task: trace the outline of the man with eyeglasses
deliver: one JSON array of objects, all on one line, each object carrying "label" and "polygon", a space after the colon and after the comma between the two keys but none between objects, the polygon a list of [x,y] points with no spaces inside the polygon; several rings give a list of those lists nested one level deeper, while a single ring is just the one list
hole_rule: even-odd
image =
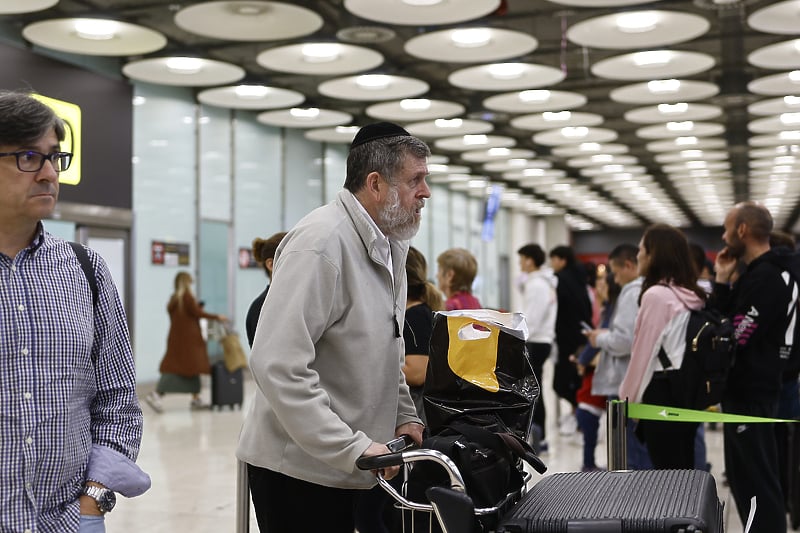
[{"label": "man with eyeglasses", "polygon": [[150,478],[135,465],[142,434],[142,415],[135,391],[135,372],[124,311],[104,260],[92,250],[86,249],[91,268],[84,269],[71,244],[46,232],[41,221],[51,215],[57,202],[59,172],[68,169],[73,155],[60,149],[66,127],[50,108],[26,93],[0,91],[0,382],[0,531],[29,532],[104,532],[104,513],[113,509],[116,492],[133,497],[149,489]]}]

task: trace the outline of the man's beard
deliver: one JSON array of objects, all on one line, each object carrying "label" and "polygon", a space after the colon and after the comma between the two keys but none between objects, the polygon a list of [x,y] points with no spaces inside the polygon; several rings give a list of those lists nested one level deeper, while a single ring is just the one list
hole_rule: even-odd
[{"label": "man's beard", "polygon": [[729,255],[734,258],[739,259],[744,255],[746,247],[738,235],[734,234],[729,240],[730,242],[726,243],[727,249]]},{"label": "man's beard", "polygon": [[416,209],[424,207],[424,200],[420,200],[415,206],[409,209],[405,209],[401,206],[397,187],[391,186],[385,203],[379,210],[378,216],[379,218],[378,224],[381,230],[388,237],[392,237],[401,240],[408,240],[415,236],[419,229],[420,221],[416,216]]}]

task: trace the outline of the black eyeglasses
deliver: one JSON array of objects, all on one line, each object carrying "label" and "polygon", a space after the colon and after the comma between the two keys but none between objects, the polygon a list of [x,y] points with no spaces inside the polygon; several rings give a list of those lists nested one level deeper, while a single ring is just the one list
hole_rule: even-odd
[{"label": "black eyeglasses", "polygon": [[74,154],[67,152],[54,152],[46,154],[36,151],[26,150],[16,152],[0,153],[0,157],[15,156],[18,169],[23,172],[37,172],[41,170],[46,160],[51,162],[57,172],[65,171],[69,168]]}]

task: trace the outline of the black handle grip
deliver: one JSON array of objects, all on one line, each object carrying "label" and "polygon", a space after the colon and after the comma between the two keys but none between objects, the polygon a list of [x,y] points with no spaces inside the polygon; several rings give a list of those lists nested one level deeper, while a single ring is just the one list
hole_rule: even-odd
[{"label": "black handle grip", "polygon": [[393,466],[398,466],[404,463],[402,452],[371,456],[363,456],[358,458],[356,462],[357,467],[362,470],[372,470],[381,469]]}]

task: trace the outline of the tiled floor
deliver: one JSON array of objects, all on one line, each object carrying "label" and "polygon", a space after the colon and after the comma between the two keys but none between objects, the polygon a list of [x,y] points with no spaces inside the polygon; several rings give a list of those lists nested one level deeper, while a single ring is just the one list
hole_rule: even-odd
[{"label": "tiled floor", "polygon": [[[107,516],[107,533],[169,533],[180,532],[205,533],[236,532],[235,517],[236,493],[236,462],[233,454],[244,411],[189,411],[189,395],[177,395],[165,397],[165,413],[157,414],[144,403],[145,429],[139,464],[152,476],[153,486],[145,495],[132,499],[121,498],[116,509]],[[580,437],[559,437],[556,427],[550,427],[548,438],[550,450],[542,457],[549,468],[549,473],[578,470],[581,465],[581,448]],[[721,483],[722,453],[722,431],[707,431],[706,435],[709,459],[721,499],[725,504],[726,533],[741,533],[742,529],[726,487]],[[598,465],[606,465],[605,440],[601,430],[601,439],[596,454]],[[551,415],[556,412],[556,401],[546,387],[545,401]],[[245,404],[249,402],[254,386],[251,380],[246,383]],[[255,520],[251,519],[250,532],[258,532]],[[552,426],[555,416],[550,416],[548,426]],[[141,398],[149,390],[143,388]]]}]

